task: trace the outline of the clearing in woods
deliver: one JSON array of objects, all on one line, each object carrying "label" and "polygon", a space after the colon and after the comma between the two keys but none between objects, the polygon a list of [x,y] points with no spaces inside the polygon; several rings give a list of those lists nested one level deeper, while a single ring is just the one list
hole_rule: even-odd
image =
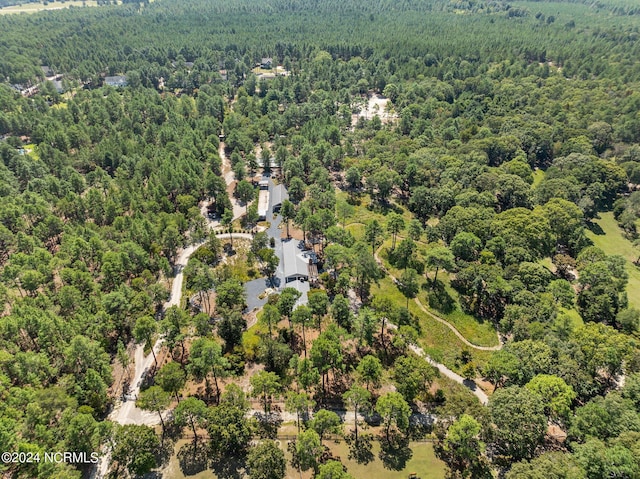
[{"label": "clearing in woods", "polygon": [[614,217],[612,212],[600,213],[600,218],[593,221],[599,228],[587,230],[587,236],[593,241],[594,245],[600,248],[608,255],[621,255],[627,259],[627,263],[626,268],[629,275],[629,281],[627,287],[627,293],[630,306],[640,310],[640,269],[632,263],[640,256],[640,252],[634,248],[632,242],[625,238]]},{"label": "clearing in woods", "polygon": [[47,2],[46,5],[40,2],[34,3],[25,3],[21,5],[16,5],[0,8],[0,14],[31,13],[46,10],[57,10],[72,7],[70,6],[77,7],[89,6],[93,7],[97,6],[97,0],[91,0],[81,1],[79,0],[69,0],[71,1],[59,2]]},{"label": "clearing in woods", "polygon": [[[435,457],[432,444],[428,442],[410,442],[411,455],[401,471],[386,469],[379,457],[380,447],[377,441],[373,441],[373,448],[374,460],[365,466],[347,458],[349,453],[347,444],[343,441],[337,443],[326,439],[325,443],[334,455],[340,457],[348,472],[355,478],[384,479],[406,479],[410,473],[416,473],[419,479],[443,479],[445,475],[445,464]],[[164,476],[173,479],[221,479],[210,469],[197,471],[197,469],[189,471],[187,476],[181,469],[175,453],[171,458],[169,464],[163,471]],[[300,475],[297,470],[293,469],[290,463],[291,455],[285,450],[285,456],[287,460],[287,472],[286,479],[312,479],[311,471],[304,472]],[[185,440],[179,440],[176,445],[175,451],[189,442]],[[281,447],[286,447],[286,441],[280,441]],[[249,477],[240,473],[239,477]]]}]

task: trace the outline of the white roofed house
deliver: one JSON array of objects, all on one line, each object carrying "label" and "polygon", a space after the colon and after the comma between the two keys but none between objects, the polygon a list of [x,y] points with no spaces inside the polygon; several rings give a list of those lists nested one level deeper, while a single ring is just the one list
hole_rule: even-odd
[{"label": "white roofed house", "polygon": [[109,76],[105,77],[104,83],[106,85],[118,88],[127,86],[127,81],[126,76],[120,75],[118,76]]},{"label": "white roofed house", "polygon": [[268,180],[264,179],[259,182],[258,210],[258,214],[259,220],[266,220],[267,213],[269,208],[269,185]]},{"label": "white roofed house", "polygon": [[317,257],[315,252],[303,249],[302,243],[297,240],[286,240],[282,242],[283,250],[283,260],[285,283],[285,287],[294,287],[303,294],[297,304],[306,304],[308,300],[307,295],[310,289],[309,282],[317,279]]}]

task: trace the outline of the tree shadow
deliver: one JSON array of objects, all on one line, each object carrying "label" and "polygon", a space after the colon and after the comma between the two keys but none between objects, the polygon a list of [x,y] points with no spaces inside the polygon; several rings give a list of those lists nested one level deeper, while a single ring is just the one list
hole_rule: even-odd
[{"label": "tree shadow", "polygon": [[157,464],[164,466],[168,464],[174,452],[174,448],[175,442],[165,437],[155,452],[155,456]]},{"label": "tree shadow", "polygon": [[379,455],[384,467],[387,469],[398,471],[405,469],[407,463],[411,458],[413,454],[412,450],[409,447],[409,438],[397,432],[393,432],[388,439],[384,436],[380,440],[381,449]]},{"label": "tree shadow", "polygon": [[242,479],[245,477],[244,472],[244,463],[240,463],[239,461],[235,461],[231,462],[227,461],[220,461],[214,463],[212,469],[218,479]]},{"label": "tree shadow", "polygon": [[432,433],[434,424],[434,417],[430,414],[417,412],[411,415],[410,420],[410,427],[407,436],[407,440],[419,440],[425,438],[427,435]]},{"label": "tree shadow", "polygon": [[429,306],[434,309],[442,313],[447,314],[453,312],[456,308],[456,301],[446,290],[443,283],[439,281],[431,288],[432,283],[430,281],[428,286],[430,289],[427,295]]},{"label": "tree shadow", "polygon": [[267,414],[260,412],[253,413],[257,421],[257,432],[260,438],[267,439],[276,439],[278,431],[283,421],[281,414],[277,411],[273,411]]},{"label": "tree shadow", "polygon": [[348,460],[353,460],[360,464],[366,465],[375,459],[372,449],[372,442],[373,436],[370,434],[360,434],[356,442],[354,433],[345,436],[345,440],[349,446]]},{"label": "tree shadow", "polygon": [[207,469],[209,461],[209,449],[205,443],[201,441],[197,442],[191,442],[184,445],[180,448],[177,454],[178,461],[182,472],[185,476],[195,475]]},{"label": "tree shadow", "polygon": [[243,479],[245,476],[245,461],[241,459],[229,457],[224,457],[226,458],[215,461],[212,466],[213,471],[218,479]]},{"label": "tree shadow", "polygon": [[177,424],[172,420],[165,421],[166,428],[165,426],[164,436],[165,440],[174,442],[178,440],[182,437],[183,433],[183,427]]},{"label": "tree shadow", "polygon": [[374,212],[379,213],[385,216],[391,213],[402,214],[403,212],[402,208],[385,198],[386,199],[378,199],[374,201],[367,205],[367,209]]},{"label": "tree shadow", "polygon": [[603,229],[602,229],[600,225],[592,221],[588,221],[586,224],[587,228],[594,234],[600,236],[605,235],[605,233]]},{"label": "tree shadow", "polygon": [[348,189],[349,195],[347,198],[347,203],[354,206],[360,206],[362,202],[361,197],[362,199],[362,192],[352,189]]}]

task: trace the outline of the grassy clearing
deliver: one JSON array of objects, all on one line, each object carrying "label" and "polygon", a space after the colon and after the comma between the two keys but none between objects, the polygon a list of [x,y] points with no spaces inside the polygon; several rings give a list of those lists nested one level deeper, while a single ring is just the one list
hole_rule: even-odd
[{"label": "grassy clearing", "polygon": [[445,293],[454,300],[455,309],[449,313],[441,312],[429,307],[429,302],[428,298],[429,290],[419,295],[420,300],[427,308],[432,310],[436,314],[450,323],[471,343],[478,346],[497,346],[499,343],[494,325],[489,321],[481,321],[474,317],[462,311],[460,305],[458,292],[451,286],[449,277],[445,274],[440,274],[438,280],[442,281],[445,287]]},{"label": "grassy clearing", "polygon": [[356,478],[383,479],[406,479],[410,473],[414,472],[422,479],[439,479],[445,477],[445,467],[444,463],[436,458],[433,451],[433,447],[431,443],[410,443],[410,448],[412,452],[412,457],[408,460],[404,469],[400,471],[395,471],[384,468],[382,462],[378,459],[378,454],[380,450],[379,443],[374,442],[373,447],[373,452],[376,458],[373,462],[367,465],[358,464],[354,461],[348,460],[348,446],[343,442],[337,444],[333,443],[327,443],[333,454],[341,458],[349,473]]},{"label": "grassy clearing", "polygon": [[[325,441],[326,446],[330,449],[333,455],[341,458],[349,473],[356,478],[383,479],[406,479],[410,473],[415,472],[420,479],[443,479],[445,475],[445,464],[436,458],[431,443],[419,442],[412,442],[408,445],[411,450],[411,458],[407,461],[404,469],[400,471],[385,469],[382,462],[378,457],[380,450],[379,443],[373,442],[373,453],[376,459],[367,465],[362,465],[348,459],[348,445],[344,442],[337,443]],[[175,447],[175,452],[166,468],[162,472],[162,477],[173,479],[221,479],[213,471],[209,469],[193,474],[186,475],[181,469],[176,455],[178,450],[189,441],[179,440]],[[290,466],[291,455],[286,451],[286,441],[280,441],[280,447],[284,449],[288,465],[286,479],[312,479],[311,470],[301,474]],[[245,478],[249,476],[240,473],[237,477]]]},{"label": "grassy clearing", "polygon": [[584,321],[576,309],[570,309],[560,308],[560,314],[567,316],[570,320],[571,327],[574,329],[584,325]]},{"label": "grassy clearing", "polygon": [[600,234],[587,230],[587,236],[593,241],[594,245],[600,248],[608,255],[621,255],[627,259],[627,263],[626,268],[629,275],[629,280],[627,288],[627,293],[630,306],[635,308],[640,309],[640,271],[632,262],[638,258],[638,253],[628,239],[624,237],[622,230],[619,228],[612,212],[600,213],[600,218],[594,221],[602,231]]},{"label": "grassy clearing", "polygon": [[533,173],[533,182],[532,187],[534,188],[540,184],[544,178],[545,176],[545,171],[540,169],[536,169]]},{"label": "grassy clearing", "polygon": [[91,0],[82,1],[78,0],[69,0],[71,1],[59,2],[61,1],[53,2],[48,2],[47,6],[42,3],[25,3],[21,5],[17,5],[1,8],[0,9],[0,15],[22,13],[33,13],[45,10],[57,10],[71,7],[69,6],[78,7],[89,6],[93,7],[97,6],[97,0]]},{"label": "grassy clearing", "polygon": [[[488,321],[480,321],[471,315],[465,313],[461,310],[458,293],[451,287],[449,278],[445,272],[440,272],[438,276],[438,282],[442,282],[445,287],[445,292],[452,300],[455,305],[455,309],[447,313],[440,311],[430,307],[428,297],[430,284],[423,279],[423,286],[428,289],[422,291],[418,296],[422,304],[429,310],[441,318],[446,320],[453,326],[471,343],[475,345],[489,347],[499,345],[498,340],[494,326]],[[387,260],[388,256],[387,252],[391,245],[391,240],[387,240],[381,249],[379,255],[388,271],[397,278],[401,277],[402,271],[390,265]],[[419,243],[418,248],[421,253],[429,247]],[[431,273],[430,282],[432,278],[433,273]]]},{"label": "grassy clearing", "polygon": [[[386,232],[387,218],[389,214],[395,212],[401,214],[404,218],[407,224],[414,216],[407,210],[401,206],[395,203],[391,203],[388,207],[384,208],[372,204],[370,196],[365,193],[356,198],[356,204],[354,204],[354,213],[346,218],[347,227],[352,223],[366,224],[374,219],[377,220]],[[336,195],[338,200],[348,201],[349,195],[345,192],[337,190]]]},{"label": "grassy clearing", "polygon": [[[414,301],[409,301],[409,311],[418,318],[421,331],[420,346],[435,360],[444,364],[451,369],[459,373],[461,369],[458,357],[463,350],[467,350],[471,353],[474,363],[478,366],[484,365],[492,352],[474,350],[468,347],[447,327],[422,311]],[[372,294],[389,298],[397,306],[406,306],[406,299],[388,277],[380,281],[379,285],[372,286]]]},{"label": "grassy clearing", "polygon": [[347,224],[345,228],[347,230],[353,235],[356,240],[361,240],[364,236],[365,228],[364,224],[357,223],[353,223],[351,224]]},{"label": "grassy clearing", "polygon": [[34,144],[25,144],[23,148],[25,149],[30,157],[36,160],[39,160],[40,158],[37,150],[37,146]]}]

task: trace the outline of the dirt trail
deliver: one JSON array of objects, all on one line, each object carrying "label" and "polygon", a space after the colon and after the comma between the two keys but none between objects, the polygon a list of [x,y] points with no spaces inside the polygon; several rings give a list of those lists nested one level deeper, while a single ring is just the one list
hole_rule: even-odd
[{"label": "dirt trail", "polygon": [[240,218],[245,212],[245,207],[239,203],[237,199],[233,195],[235,187],[235,178],[231,167],[230,160],[227,156],[225,150],[225,143],[220,141],[219,154],[222,161],[222,174],[227,186],[227,192],[233,208],[233,216],[234,220]]},{"label": "dirt trail", "polygon": [[[414,299],[419,308],[425,313],[434,319],[447,327],[467,346],[474,349],[484,351],[496,351],[502,349],[502,344],[500,336],[496,333],[498,337],[499,345],[488,347],[490,346],[478,346],[468,341],[457,329],[457,328],[447,321],[428,310],[417,297]],[[374,253],[374,258],[378,264],[392,280],[395,284],[399,284],[399,280],[387,270],[378,255],[378,253],[382,246]]]}]

